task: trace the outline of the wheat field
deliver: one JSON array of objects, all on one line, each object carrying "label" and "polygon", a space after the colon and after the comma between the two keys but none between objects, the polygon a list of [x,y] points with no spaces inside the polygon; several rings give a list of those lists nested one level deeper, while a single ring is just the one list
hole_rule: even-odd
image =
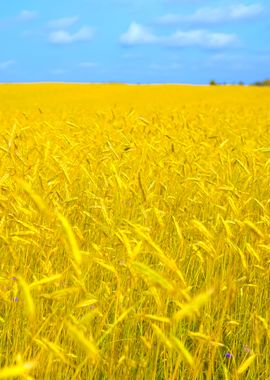
[{"label": "wheat field", "polygon": [[227,86],[158,86],[37,84],[33,85],[0,85],[0,379],[54,379],[177,380],[227,379],[270,380],[270,90],[266,88]]}]

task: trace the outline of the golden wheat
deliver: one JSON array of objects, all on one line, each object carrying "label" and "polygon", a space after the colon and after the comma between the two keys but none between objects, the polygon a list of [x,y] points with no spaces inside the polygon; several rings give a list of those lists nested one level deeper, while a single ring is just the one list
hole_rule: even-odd
[{"label": "golden wheat", "polygon": [[132,379],[197,380],[210,379],[270,379],[270,315],[269,311],[270,247],[270,210],[269,189],[270,167],[269,129],[270,123],[269,92],[268,88],[228,87],[91,85],[0,85],[0,128],[0,379]]}]

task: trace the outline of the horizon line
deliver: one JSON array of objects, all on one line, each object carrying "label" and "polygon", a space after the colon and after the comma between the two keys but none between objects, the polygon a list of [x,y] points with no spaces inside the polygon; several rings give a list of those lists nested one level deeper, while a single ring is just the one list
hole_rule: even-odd
[{"label": "horizon line", "polygon": [[253,85],[253,83],[245,83],[240,81],[236,83],[231,83],[221,82],[223,83],[216,82],[212,86],[210,82],[208,83],[190,83],[168,82],[140,82],[117,82],[112,81],[104,82],[91,82],[63,81],[65,82],[59,81],[47,81],[19,82],[12,82],[0,82],[0,85],[24,85],[47,84],[63,84],[70,85],[68,84],[87,85],[129,85],[139,86],[142,85],[168,85],[191,86],[209,86],[213,87],[218,86],[231,86],[229,85],[235,86],[239,85],[240,86]]}]

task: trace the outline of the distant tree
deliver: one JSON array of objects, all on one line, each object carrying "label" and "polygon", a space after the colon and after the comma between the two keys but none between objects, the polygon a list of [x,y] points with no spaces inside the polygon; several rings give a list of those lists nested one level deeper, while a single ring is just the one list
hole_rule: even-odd
[{"label": "distant tree", "polygon": [[258,86],[270,86],[270,79],[267,79],[262,81],[258,81],[254,83],[253,84],[253,85]]},{"label": "distant tree", "polygon": [[215,80],[214,80],[210,80],[209,84],[212,86],[218,85],[217,84]]},{"label": "distant tree", "polygon": [[244,82],[243,81],[239,81],[238,85],[241,86],[245,85],[244,84]]},{"label": "distant tree", "polygon": [[267,79],[263,81],[263,86],[270,86],[270,79]]}]

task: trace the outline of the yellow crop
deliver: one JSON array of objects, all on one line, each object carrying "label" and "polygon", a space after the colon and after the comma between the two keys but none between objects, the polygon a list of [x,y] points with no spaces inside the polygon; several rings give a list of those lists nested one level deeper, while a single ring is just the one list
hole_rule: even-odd
[{"label": "yellow crop", "polygon": [[270,125],[269,88],[238,86],[151,86],[38,84],[34,85],[0,85],[0,379],[114,379],[135,380],[162,379],[166,380],[237,379],[270,379],[270,285]]}]

